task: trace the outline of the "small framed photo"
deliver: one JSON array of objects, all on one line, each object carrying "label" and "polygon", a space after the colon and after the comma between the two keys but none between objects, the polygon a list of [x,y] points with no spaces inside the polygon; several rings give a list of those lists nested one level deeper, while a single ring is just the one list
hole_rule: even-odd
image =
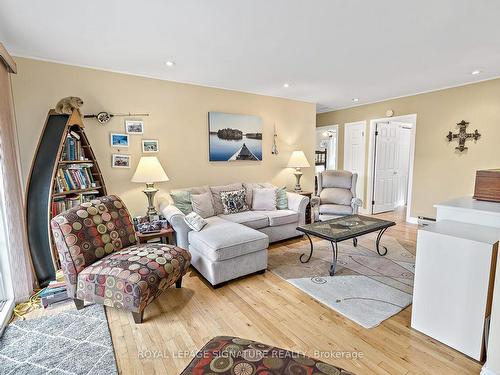
[{"label": "small framed photo", "polygon": [[130,168],[131,166],[131,156],[126,154],[112,154],[112,167],[115,168]]},{"label": "small framed photo", "polygon": [[122,147],[124,148],[129,147],[129,135],[125,134],[111,133],[111,137],[110,139],[111,143],[111,147]]},{"label": "small framed photo", "polygon": [[155,153],[159,152],[159,141],[157,140],[142,140],[142,152],[145,153]]},{"label": "small framed photo", "polygon": [[125,125],[126,133],[129,134],[143,134],[144,132],[144,122],[141,120],[125,120]]}]

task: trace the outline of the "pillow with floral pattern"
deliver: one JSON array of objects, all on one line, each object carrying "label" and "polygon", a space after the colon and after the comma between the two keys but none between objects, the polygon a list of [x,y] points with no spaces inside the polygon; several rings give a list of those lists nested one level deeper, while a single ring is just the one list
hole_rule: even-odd
[{"label": "pillow with floral pattern", "polygon": [[224,191],[220,192],[220,195],[223,207],[223,213],[226,215],[246,211],[249,209],[246,200],[246,189],[239,189],[241,190],[229,191]]}]

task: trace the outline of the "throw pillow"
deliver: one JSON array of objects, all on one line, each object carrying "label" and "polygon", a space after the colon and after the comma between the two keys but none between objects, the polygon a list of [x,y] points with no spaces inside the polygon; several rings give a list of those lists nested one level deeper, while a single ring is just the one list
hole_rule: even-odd
[{"label": "throw pillow", "polygon": [[233,183],[235,184],[231,184],[222,186],[211,186],[210,188],[212,195],[212,200],[214,209],[216,214],[222,214],[224,211],[220,193],[223,192],[241,190],[243,187],[241,183]]},{"label": "throw pillow", "polygon": [[184,220],[187,226],[193,230],[199,232],[207,223],[202,217],[195,212],[192,212],[190,213],[184,217]]},{"label": "throw pillow", "polygon": [[243,187],[245,188],[246,192],[246,200],[247,204],[249,207],[249,209],[252,209],[252,195],[253,189],[262,188],[274,188],[275,186],[270,183],[265,182],[263,183],[243,183]]},{"label": "throw pillow", "polygon": [[246,211],[248,210],[248,206],[245,199],[246,197],[245,189],[241,189],[234,191],[224,191],[220,192],[220,197],[223,207],[223,213],[226,215]]},{"label": "throw pillow", "polygon": [[276,188],[261,188],[259,189],[254,189],[253,192],[252,210],[265,211],[272,211],[276,210]]},{"label": "throw pillow", "polygon": [[170,195],[172,199],[174,204],[180,211],[186,215],[193,211],[191,203],[191,195],[188,191],[180,190],[174,190],[170,192]]},{"label": "throw pillow", "polygon": [[206,192],[201,194],[192,194],[191,197],[192,210],[203,218],[211,217],[215,215],[215,213],[212,202],[212,197],[210,193]]},{"label": "throw pillow", "polygon": [[286,187],[276,188],[276,207],[279,211],[280,210],[288,209],[288,199],[286,189]]}]

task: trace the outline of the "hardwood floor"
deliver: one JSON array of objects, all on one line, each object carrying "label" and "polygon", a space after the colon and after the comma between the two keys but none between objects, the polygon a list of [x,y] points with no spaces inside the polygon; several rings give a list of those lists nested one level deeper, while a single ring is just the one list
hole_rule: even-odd
[{"label": "hardwood floor", "polygon": [[[374,329],[365,329],[312,299],[306,294],[269,272],[240,279],[214,290],[193,270],[186,275],[181,289],[172,288],[146,309],[143,324],[135,325],[131,314],[113,309],[106,309],[119,369],[122,374],[178,374],[190,361],[199,348],[212,337],[219,335],[232,335],[260,341],[269,344],[304,353],[359,374],[479,374],[480,364],[410,328],[411,306]],[[398,224],[388,230],[387,234],[397,238],[409,249],[415,249],[417,226],[405,223],[400,212],[377,215],[377,217],[394,219]],[[272,245],[269,251],[282,246],[294,247],[306,241],[298,239]],[[359,358],[353,359],[351,353],[359,353]],[[338,357],[332,357],[336,352]]]}]

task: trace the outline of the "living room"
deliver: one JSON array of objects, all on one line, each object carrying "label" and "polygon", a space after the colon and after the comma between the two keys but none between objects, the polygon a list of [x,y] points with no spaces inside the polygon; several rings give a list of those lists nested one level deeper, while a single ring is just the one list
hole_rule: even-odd
[{"label": "living room", "polygon": [[0,228],[0,373],[138,374],[473,374],[500,375],[500,280],[497,255],[500,236],[500,190],[497,146],[500,133],[499,5],[492,0],[476,4],[454,0],[424,3],[319,1],[315,6],[300,2],[214,2],[86,3],[72,9],[60,0],[50,3],[3,1],[0,17]]}]

